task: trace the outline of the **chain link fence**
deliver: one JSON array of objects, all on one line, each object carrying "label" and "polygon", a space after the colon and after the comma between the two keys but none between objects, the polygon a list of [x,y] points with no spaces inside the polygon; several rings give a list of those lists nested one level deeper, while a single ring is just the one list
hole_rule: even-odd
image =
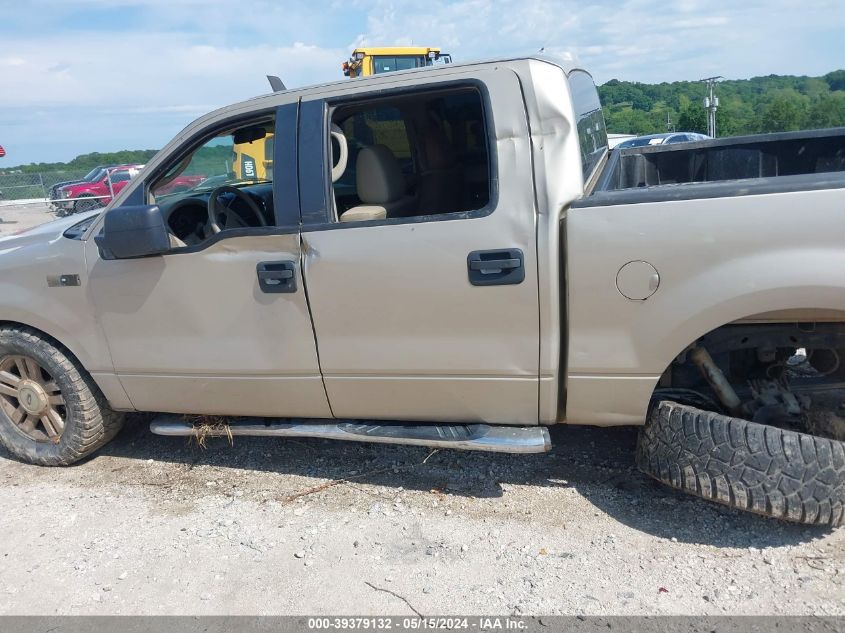
[{"label": "chain link fence", "polygon": [[51,188],[58,183],[79,180],[86,175],[87,171],[62,171],[60,172],[28,173],[0,173],[0,200],[8,201],[15,200],[31,200],[38,199],[43,200],[49,198]]}]

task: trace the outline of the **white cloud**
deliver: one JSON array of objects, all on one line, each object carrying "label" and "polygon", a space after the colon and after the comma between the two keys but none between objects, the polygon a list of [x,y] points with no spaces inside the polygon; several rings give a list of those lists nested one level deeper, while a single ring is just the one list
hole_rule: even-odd
[{"label": "white cloud", "polygon": [[814,34],[821,32],[831,35],[845,30],[845,12],[838,1],[818,0],[811,4],[787,0],[702,1],[660,2],[656,0],[628,0],[584,3],[571,0],[473,0],[414,2],[372,0],[367,6],[369,17],[366,29],[357,40],[366,43],[434,43],[448,48],[459,59],[533,52],[541,48],[574,51],[602,82],[614,77],[645,81],[665,81],[693,79],[716,70],[725,76],[740,77],[772,73],[822,73],[842,63],[831,54],[831,43],[822,55]]},{"label": "white cloud", "polygon": [[96,41],[80,40],[70,35],[54,38],[49,48],[39,41],[6,40],[6,45],[14,47],[18,54],[15,64],[8,64],[3,74],[3,89],[0,93],[0,107],[36,105],[106,105],[120,103],[130,105],[147,104],[167,107],[200,102],[221,105],[270,91],[264,74],[280,74],[291,86],[329,78],[331,73],[340,78],[340,63],[348,53],[344,48],[328,49],[297,43],[286,46],[263,44],[244,47],[198,44],[165,34],[102,35]]},{"label": "white cloud", "polygon": [[[246,4],[221,0],[36,0],[30,3],[5,3],[0,28],[4,51],[0,57],[0,139],[12,155],[3,161],[67,158],[85,151],[161,145],[186,122],[203,111],[269,91],[264,74],[277,74],[291,87],[341,78],[340,65],[355,44],[415,44],[440,46],[461,60],[535,52],[540,49],[575,52],[599,81],[616,78],[649,81],[692,79],[714,74],[737,78],[770,73],[819,74],[841,66],[841,33],[845,32],[845,13],[837,0],[817,0],[811,4],[790,0],[679,0],[669,3],[656,0],[583,1],[571,0],[358,0],[352,4],[338,0],[314,0],[308,3],[254,0]],[[59,138],[71,149],[58,156]]]}]

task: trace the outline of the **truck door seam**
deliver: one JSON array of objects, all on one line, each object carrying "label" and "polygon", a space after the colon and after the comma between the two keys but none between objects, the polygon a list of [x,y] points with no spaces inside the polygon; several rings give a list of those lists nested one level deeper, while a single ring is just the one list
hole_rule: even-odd
[{"label": "truck door seam", "polygon": [[313,319],[313,312],[310,300],[306,272],[305,259],[308,247],[307,242],[300,231],[300,273],[302,280],[303,291],[308,309],[309,316],[318,364],[321,381],[328,406],[332,417],[336,417],[332,409],[332,406],[327,389],[320,356],[319,344]]}]

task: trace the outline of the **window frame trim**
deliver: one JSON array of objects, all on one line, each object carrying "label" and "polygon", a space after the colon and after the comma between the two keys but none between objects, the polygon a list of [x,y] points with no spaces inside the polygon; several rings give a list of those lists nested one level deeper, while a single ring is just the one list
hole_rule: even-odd
[{"label": "window frame trim", "polygon": [[[387,89],[377,89],[346,96],[302,100],[300,110],[299,145],[299,173],[303,232],[319,231],[376,226],[385,226],[483,218],[495,213],[499,200],[499,170],[495,121],[492,103],[487,86],[482,80],[475,78],[461,78],[441,81],[419,85],[408,85]],[[330,139],[328,132],[332,113],[338,106],[383,100],[422,93],[434,93],[467,88],[475,90],[480,95],[487,148],[489,200],[485,206],[475,210],[432,214],[407,217],[343,222],[332,220],[329,202],[332,188],[328,158],[331,152]],[[319,171],[322,182],[322,213],[312,212],[306,200],[316,180],[315,165],[319,165]],[[314,125],[313,120],[307,121],[314,114],[310,111],[320,111],[322,143],[304,143],[308,136],[303,131],[303,122],[310,127]],[[316,194],[308,203],[321,197]]]}]

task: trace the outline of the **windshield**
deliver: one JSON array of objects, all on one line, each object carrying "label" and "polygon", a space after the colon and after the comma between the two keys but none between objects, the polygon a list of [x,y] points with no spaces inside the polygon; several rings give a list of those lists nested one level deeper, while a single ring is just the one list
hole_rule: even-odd
[{"label": "windshield", "polygon": [[87,175],[83,177],[83,180],[87,182],[93,182],[98,180],[105,176],[104,171],[106,170],[102,167],[98,166],[91,170]]},{"label": "windshield", "polygon": [[412,55],[414,56],[374,56],[373,61],[374,73],[379,73],[402,70],[407,70],[426,66],[426,56]]}]

